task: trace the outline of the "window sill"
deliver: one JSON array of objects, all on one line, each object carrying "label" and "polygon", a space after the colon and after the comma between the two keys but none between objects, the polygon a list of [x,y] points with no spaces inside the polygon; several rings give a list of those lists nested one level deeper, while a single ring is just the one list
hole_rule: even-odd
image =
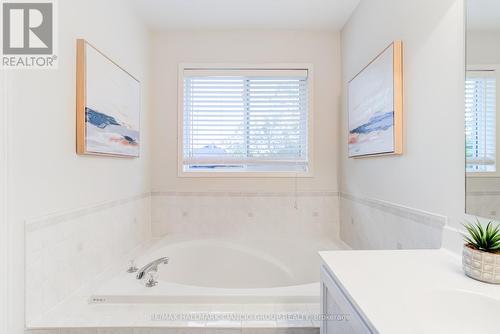
[{"label": "window sill", "polygon": [[469,178],[496,178],[500,177],[500,172],[466,172],[466,177]]},{"label": "window sill", "polygon": [[313,175],[312,171],[304,172],[248,172],[244,171],[238,172],[236,171],[230,172],[198,171],[193,171],[189,172],[181,171],[178,173],[178,177],[183,178],[312,178]]}]

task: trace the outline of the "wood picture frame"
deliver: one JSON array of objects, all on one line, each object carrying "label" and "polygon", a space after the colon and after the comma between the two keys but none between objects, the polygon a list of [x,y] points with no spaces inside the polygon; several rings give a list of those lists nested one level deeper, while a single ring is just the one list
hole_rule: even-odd
[{"label": "wood picture frame", "polygon": [[91,155],[132,158],[140,157],[140,124],[141,102],[141,90],[140,81],[84,39],[77,39],[76,86],[76,152],[80,155]]},{"label": "wood picture frame", "polygon": [[379,54],[348,83],[348,150],[349,158],[359,158],[386,155],[403,155],[403,41],[394,41]]}]

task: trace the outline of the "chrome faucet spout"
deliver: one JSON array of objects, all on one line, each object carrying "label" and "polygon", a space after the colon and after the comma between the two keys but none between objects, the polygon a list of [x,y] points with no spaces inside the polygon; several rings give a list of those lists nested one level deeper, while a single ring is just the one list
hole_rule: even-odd
[{"label": "chrome faucet spout", "polygon": [[168,264],[170,258],[166,257],[162,257],[162,258],[157,259],[147,264],[139,270],[136,276],[137,279],[140,280],[149,272],[152,271],[157,271],[158,269],[158,265],[163,264]]}]

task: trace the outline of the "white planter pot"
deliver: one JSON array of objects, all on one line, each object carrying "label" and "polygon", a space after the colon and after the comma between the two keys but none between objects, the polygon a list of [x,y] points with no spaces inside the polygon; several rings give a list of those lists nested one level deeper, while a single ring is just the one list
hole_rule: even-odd
[{"label": "white planter pot", "polygon": [[464,245],[463,249],[462,260],[463,269],[466,275],[477,280],[494,284],[500,284],[500,253],[491,253],[480,251]]}]

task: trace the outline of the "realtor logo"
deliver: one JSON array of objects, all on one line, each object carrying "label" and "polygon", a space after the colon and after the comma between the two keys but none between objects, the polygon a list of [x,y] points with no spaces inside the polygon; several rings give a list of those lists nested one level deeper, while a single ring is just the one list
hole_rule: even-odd
[{"label": "realtor logo", "polygon": [[30,3],[5,0],[2,4],[2,68],[54,68],[57,57],[54,53],[54,4],[52,1],[34,2]]}]

